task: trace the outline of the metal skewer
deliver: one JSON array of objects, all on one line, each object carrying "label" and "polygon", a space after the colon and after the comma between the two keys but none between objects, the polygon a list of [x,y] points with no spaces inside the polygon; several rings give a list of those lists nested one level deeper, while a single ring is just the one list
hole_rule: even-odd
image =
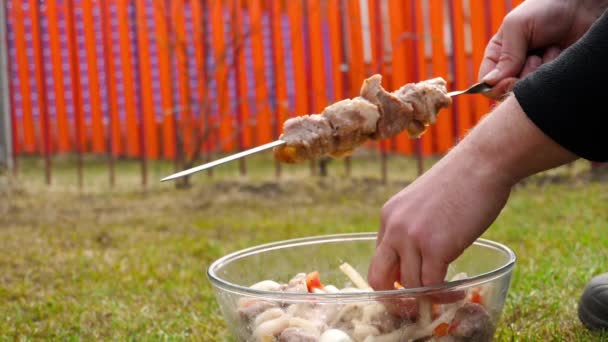
[{"label": "metal skewer", "polygon": [[[281,140],[277,140],[272,142],[222,158],[215,161],[182,171],[161,179],[161,182],[167,181],[205,170],[219,165],[228,162],[267,150],[285,144],[285,142]],[[465,90],[455,91],[447,93],[448,96],[452,97],[464,94],[474,94],[483,93],[491,90],[492,86],[482,83],[478,83]]]},{"label": "metal skewer", "polygon": [[483,93],[487,92],[491,90],[493,86],[487,84],[482,82],[475,84],[465,90],[454,91],[450,92],[448,92],[446,96],[453,97],[464,94],[476,94]]},{"label": "metal skewer", "polygon": [[161,179],[161,183],[162,182],[185,176],[190,174],[208,169],[224,163],[248,156],[249,155],[253,154],[285,144],[285,142],[281,140],[277,140],[272,142],[244,151],[222,158],[215,161],[204,164],[187,170],[182,171]]}]

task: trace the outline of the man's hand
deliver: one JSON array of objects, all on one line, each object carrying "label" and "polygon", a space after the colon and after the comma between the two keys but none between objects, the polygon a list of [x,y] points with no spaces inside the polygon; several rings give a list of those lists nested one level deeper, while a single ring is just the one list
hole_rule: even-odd
[{"label": "man's hand", "polygon": [[[485,95],[494,98],[499,98],[509,91],[518,79],[533,71],[541,65],[549,62],[557,57],[562,50],[568,47],[578,40],[604,11],[608,5],[608,1],[604,0],[527,0],[506,16],[501,26],[486,48],[485,55],[479,70],[479,79],[495,86],[493,90]],[[529,55],[531,50],[541,51],[542,53]]]},{"label": "man's hand", "polygon": [[394,280],[399,280],[406,287],[428,286],[443,282],[449,264],[453,261],[489,227],[506,203],[512,186],[521,179],[531,174],[570,162],[577,157],[546,136],[528,119],[513,96],[498,106],[494,112],[483,119],[471,133],[430,170],[387,202],[382,210],[381,223],[377,241],[377,247],[368,272],[368,280],[374,289],[392,289]]},{"label": "man's hand", "polygon": [[463,156],[462,159],[441,163],[393,197],[384,205],[381,215],[381,225],[376,253],[369,276],[370,282],[375,289],[391,289],[395,279],[400,275],[400,280],[406,288],[442,283],[449,264],[460,255],[462,251],[479,237],[493,221],[505,204],[510,192],[511,184],[493,175],[491,169],[472,156]]}]

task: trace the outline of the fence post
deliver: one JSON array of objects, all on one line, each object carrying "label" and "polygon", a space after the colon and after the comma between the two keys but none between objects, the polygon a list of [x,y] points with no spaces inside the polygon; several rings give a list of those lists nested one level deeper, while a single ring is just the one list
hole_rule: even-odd
[{"label": "fence post", "polygon": [[0,167],[6,167],[9,171],[13,169],[13,159],[11,112],[10,103],[9,80],[8,76],[9,72],[7,38],[7,27],[5,7],[5,3],[0,3]]}]

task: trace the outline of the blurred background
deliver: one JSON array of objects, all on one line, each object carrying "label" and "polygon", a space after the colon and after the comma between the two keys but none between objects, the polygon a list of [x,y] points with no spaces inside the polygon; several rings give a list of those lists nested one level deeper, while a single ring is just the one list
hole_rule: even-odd
[{"label": "blurred background", "polygon": [[[228,253],[257,244],[312,235],[378,231],[381,206],[445,154],[494,104],[481,95],[456,97],[453,106],[440,112],[438,122],[420,139],[410,139],[405,133],[389,140],[366,144],[349,158],[290,165],[277,164],[268,151],[169,184],[158,180],[176,171],[277,139],[286,118],[320,111],[334,101],[356,96],[365,77],[380,72],[385,89],[393,90],[405,84],[442,76],[451,90],[466,88],[473,83],[487,42],[508,13],[522,1],[491,0],[1,0],[0,5],[0,340],[231,340],[205,272],[210,263]],[[581,161],[534,176],[516,186],[504,211],[483,236],[506,244],[516,251],[518,262],[504,312],[498,325],[496,340],[516,341],[608,339],[587,331],[576,318],[576,301],[590,276],[608,270],[606,172]]]},{"label": "blurred background", "polygon": [[[438,77],[446,78],[449,90],[466,88],[477,80],[476,72],[488,40],[498,28],[505,14],[522,1],[511,0],[312,0],[308,1],[232,0],[47,0],[5,0],[1,17],[2,51],[2,162],[18,174],[20,156],[36,156],[44,161],[45,183],[52,183],[53,158],[70,155],[78,170],[77,184],[83,185],[83,155],[103,157],[107,160],[110,185],[115,183],[115,160],[127,158],[140,161],[142,185],[147,185],[148,164],[158,160],[171,161],[176,171],[203,161],[274,140],[280,135],[283,121],[292,116],[321,112],[326,105],[341,99],[357,96],[363,79],[375,73],[383,74],[383,86],[391,91],[407,83]],[[422,172],[422,158],[444,153],[490,109],[490,101],[480,96],[456,98],[453,108],[442,111],[438,121],[420,140],[411,140],[405,134],[370,147],[382,155],[380,163],[385,171],[387,154],[418,155],[418,170]],[[239,173],[247,174],[247,161],[239,163]],[[347,158],[346,169],[350,174],[350,162]],[[282,172],[277,164],[275,175]]]}]

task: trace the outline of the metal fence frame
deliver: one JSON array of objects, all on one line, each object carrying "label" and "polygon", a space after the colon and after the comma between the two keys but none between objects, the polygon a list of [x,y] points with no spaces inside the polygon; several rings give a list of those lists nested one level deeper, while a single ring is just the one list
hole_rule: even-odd
[{"label": "metal fence frame", "polygon": [[9,80],[8,50],[6,36],[6,9],[3,1],[0,5],[0,167],[5,167],[12,171],[13,167],[12,125],[11,120],[10,95]]}]

